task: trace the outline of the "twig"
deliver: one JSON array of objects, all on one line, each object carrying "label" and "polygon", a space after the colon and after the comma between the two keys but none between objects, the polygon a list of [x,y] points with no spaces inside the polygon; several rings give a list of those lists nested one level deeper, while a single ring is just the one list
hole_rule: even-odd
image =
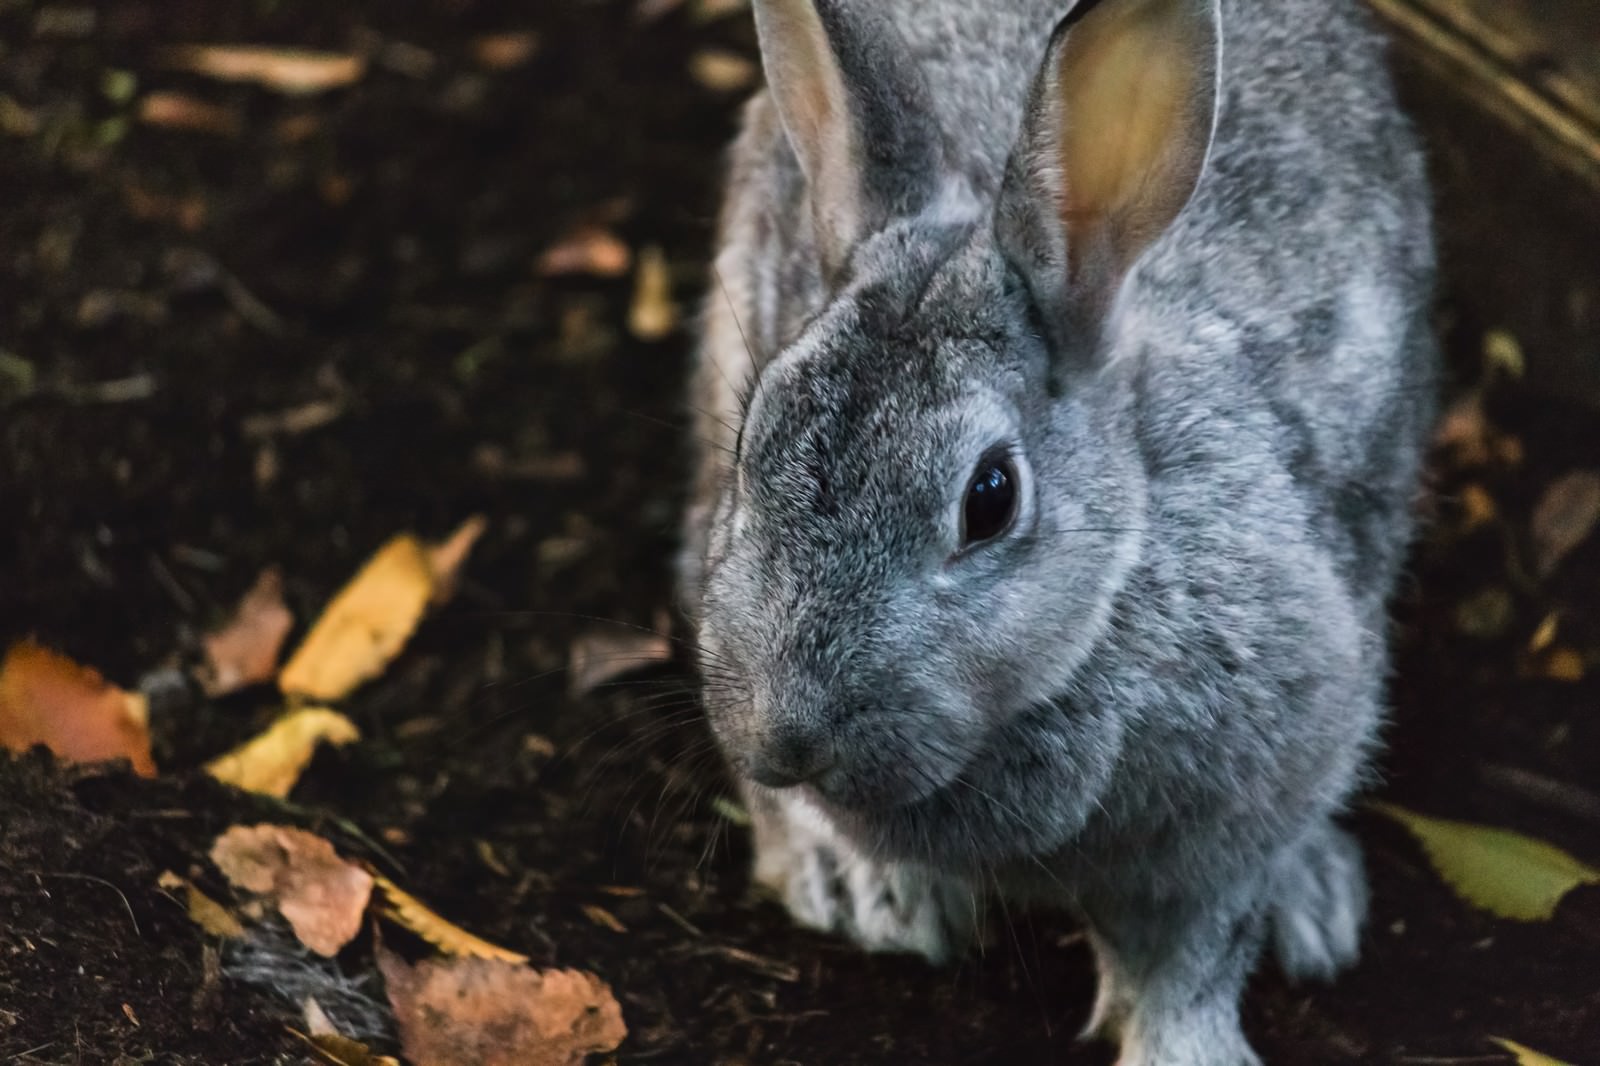
[{"label": "twig", "polygon": [[43,872],[42,876],[58,878],[82,880],[99,884],[109,888],[119,896],[129,916],[135,934],[142,940],[142,934],[129,900],[120,888],[111,882],[93,875],[65,872]]}]

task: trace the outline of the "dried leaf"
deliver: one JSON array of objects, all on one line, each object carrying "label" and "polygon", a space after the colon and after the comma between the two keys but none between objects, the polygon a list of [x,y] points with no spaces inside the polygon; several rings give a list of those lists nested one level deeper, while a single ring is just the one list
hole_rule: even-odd
[{"label": "dried leaf", "polygon": [[1547,679],[1570,683],[1577,683],[1582,681],[1586,673],[1587,664],[1584,656],[1572,648],[1558,647],[1553,649],[1544,657],[1539,674]]},{"label": "dried leaf", "polygon": [[1463,528],[1470,531],[1493,522],[1497,516],[1498,509],[1493,498],[1481,484],[1471,483],[1461,488],[1458,499],[1461,511]]},{"label": "dried leaf", "polygon": [[380,949],[378,960],[399,1027],[404,1055],[415,1066],[456,1066],[468,1062],[484,1066],[579,1066],[589,1053],[613,1051],[627,1034],[619,1005],[606,984],[590,973],[570,970],[536,970],[520,965],[481,959],[427,959],[412,968],[394,953]]},{"label": "dried leaf", "polygon": [[528,962],[527,957],[500,947],[471,934],[443,918],[381,874],[373,874],[374,881],[388,903],[387,916],[391,919],[448,955],[519,964]]},{"label": "dried leaf", "polygon": [[432,604],[439,605],[449,600],[454,592],[459,572],[472,548],[488,527],[488,520],[480,514],[468,519],[444,541],[428,546],[426,553],[433,581]]},{"label": "dried leaf", "polygon": [[695,0],[691,9],[691,14],[694,21],[702,23],[722,18],[742,12],[749,8],[749,0]]},{"label": "dried leaf", "polygon": [[363,867],[339,857],[329,841],[296,828],[266,824],[252,826],[233,826],[216,839],[209,854],[213,862],[234,886],[269,897],[303,944],[318,954],[331,958],[358,933],[371,893],[374,879]]},{"label": "dried leaf", "polygon": [[204,770],[217,780],[243,790],[281,798],[286,797],[310,761],[318,745],[324,742],[339,746],[361,739],[358,728],[344,715],[325,708],[308,707],[289,712],[279,717],[266,731],[232,751],[207,764]]},{"label": "dried leaf", "polygon": [[1499,373],[1514,381],[1519,381],[1525,376],[1526,364],[1521,346],[1514,335],[1504,330],[1492,330],[1485,335],[1483,343],[1484,368],[1491,374]]},{"label": "dried leaf", "polygon": [[586,223],[576,227],[540,255],[536,270],[543,277],[585,274],[606,278],[622,277],[632,266],[632,253],[628,246],[611,231],[596,224]]},{"label": "dried leaf", "polygon": [[1407,828],[1418,840],[1434,868],[1463,900],[1503,918],[1522,921],[1549,920],[1563,896],[1583,884],[1600,884],[1600,872],[1550,844],[1506,830],[1425,816],[1393,805],[1377,804],[1374,808]]},{"label": "dried leaf", "polygon": [[497,72],[514,68],[527,62],[537,53],[539,46],[539,37],[531,32],[507,32],[476,37],[471,44],[473,57],[480,67]]},{"label": "dried leaf", "polygon": [[95,762],[123,758],[129,760],[135,773],[147,777],[156,776],[148,730],[148,702],[143,695],[125,691],[107,682],[99,673],[29,640],[13,645],[0,663],[0,747],[21,751],[42,743],[61,758],[76,762]]},{"label": "dried leaf", "polygon": [[627,934],[627,928],[616,916],[604,908],[594,904],[582,904],[581,909],[587,918],[596,925],[619,934]]},{"label": "dried leaf", "polygon": [[232,618],[224,627],[202,640],[207,662],[199,678],[206,693],[214,698],[247,686],[269,681],[275,676],[282,646],[293,624],[293,617],[284,602],[282,575],[274,568],[262,572],[241,600]]},{"label": "dried leaf", "polygon": [[1531,521],[1535,568],[1540,577],[1548,577],[1568,554],[1587,539],[1600,521],[1600,473],[1585,470],[1573,472],[1560,478],[1549,487],[1534,509]]},{"label": "dried leaf", "polygon": [[159,91],[149,93],[140,100],[137,113],[138,121],[151,126],[227,136],[236,136],[241,130],[241,117],[231,109],[177,92]]},{"label": "dried leaf", "polygon": [[668,661],[673,654],[670,638],[651,632],[607,629],[583,633],[573,640],[569,650],[569,691],[575,696],[585,695],[602,685],[652,664]]},{"label": "dried leaf", "polygon": [[308,1032],[303,1033],[290,1029],[292,1033],[305,1042],[318,1060],[331,1066],[399,1066],[398,1060],[390,1056],[375,1055],[367,1045],[340,1034],[315,999],[308,996],[303,1008]]},{"label": "dried leaf", "polygon": [[1490,445],[1493,432],[1488,422],[1481,392],[1474,391],[1460,398],[1450,405],[1440,418],[1434,432],[1433,447],[1448,453],[1456,466],[1471,467],[1486,465],[1491,458]]},{"label": "dried leaf", "polygon": [[186,910],[190,919],[208,933],[219,938],[228,939],[242,937],[246,931],[238,919],[224,906],[207,895],[186,879],[171,871],[164,871],[158,878],[159,887],[171,891],[183,890],[185,898]]},{"label": "dried leaf", "polygon": [[1569,1066],[1569,1064],[1507,1039],[1498,1037],[1491,1037],[1492,1041],[1515,1056],[1516,1066]]},{"label": "dried leaf", "polygon": [[380,674],[408,640],[433,594],[433,578],[426,551],[415,537],[401,534],[384,545],[330,603],[278,677],[282,692],[325,702],[340,700],[362,683]]},{"label": "dried leaf", "polygon": [[671,281],[664,253],[659,246],[651,245],[641,251],[637,268],[634,293],[628,316],[629,331],[637,338],[647,341],[657,341],[672,333],[678,323],[679,310],[671,297]]},{"label": "dried leaf", "polygon": [[716,92],[735,92],[747,89],[754,85],[759,75],[759,66],[753,61],[738,53],[719,49],[705,49],[694,54],[690,60],[690,73],[692,78],[701,85]]},{"label": "dried leaf", "polygon": [[266,88],[291,95],[310,94],[350,85],[364,77],[366,61],[357,55],[257,46],[192,46],[172,50],[168,56],[168,66],[226,81],[254,83]]}]

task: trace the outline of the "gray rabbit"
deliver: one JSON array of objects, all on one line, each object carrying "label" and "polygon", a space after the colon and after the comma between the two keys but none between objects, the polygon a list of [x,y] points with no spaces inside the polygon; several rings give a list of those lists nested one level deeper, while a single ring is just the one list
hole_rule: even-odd
[{"label": "gray rabbit", "polygon": [[1428,317],[1434,258],[1423,170],[1413,132],[1397,110],[1378,41],[1355,0],[1081,0],[935,0],[754,0],[768,90],[750,102],[734,150],[694,395],[700,449],[680,576],[698,635],[709,718],[755,814],[756,880],[778,892],[801,923],[843,932],[869,948],[948,957],[979,929],[984,895],[1069,904],[1085,918],[1100,972],[1090,1031],[1120,1040],[1122,1066],[1237,1066],[1258,1061],[1239,1029],[1239,991],[1266,940],[1289,975],[1327,977],[1356,958],[1367,893],[1358,846],[1332,822],[1362,778],[1381,719],[1386,675],[1386,603],[1406,554],[1438,367]]}]

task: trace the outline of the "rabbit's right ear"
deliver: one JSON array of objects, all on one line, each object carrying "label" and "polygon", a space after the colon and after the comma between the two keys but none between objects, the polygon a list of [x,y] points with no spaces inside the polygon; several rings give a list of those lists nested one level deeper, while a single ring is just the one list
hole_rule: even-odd
[{"label": "rabbit's right ear", "polygon": [[928,105],[926,81],[907,55],[892,25],[874,8],[878,0],[754,0],[753,8],[767,84],[795,157],[808,183],[817,239],[825,272],[831,279],[844,264],[854,243],[894,218],[916,214],[933,201],[943,169],[943,145]]},{"label": "rabbit's right ear", "polygon": [[1003,253],[1025,279],[1060,348],[1094,347],[1105,315],[1126,276],[1144,250],[1166,230],[1189,201],[1204,169],[1216,122],[1221,41],[1219,0],[1081,0],[1057,29],[1033,88],[1023,130],[1009,162],[997,209],[996,236]]}]

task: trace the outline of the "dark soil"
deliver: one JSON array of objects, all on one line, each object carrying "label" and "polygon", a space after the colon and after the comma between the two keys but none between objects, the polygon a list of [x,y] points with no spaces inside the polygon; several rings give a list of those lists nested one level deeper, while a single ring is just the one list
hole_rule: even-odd
[{"label": "dark soil", "polygon": [[[777,907],[748,898],[746,839],[712,801],[725,792],[681,666],[575,699],[563,674],[570,640],[604,625],[652,626],[671,601],[669,571],[686,449],[680,394],[690,337],[645,344],[627,333],[628,280],[540,279],[532,265],[574,223],[607,217],[630,246],[662,245],[686,305],[703,287],[720,150],[733,130],[738,96],[699,87],[686,71],[697,49],[751,47],[741,17],[697,25],[682,8],[646,24],[623,2],[308,3],[304,0],[155,0],[78,6],[0,0],[0,642],[32,634],[152,696],[159,780],[55,767],[40,753],[0,763],[0,1062],[297,1062],[296,1004],[238,978],[155,879],[166,868],[218,884],[203,855],[228,824],[269,819],[312,827],[479,934],[552,964],[592,969],[614,986],[631,1030],[615,1061],[773,1064],[1110,1062],[1107,1049],[1074,1043],[1093,989],[1088,952],[1065,917],[1009,915],[984,953],[942,971],[794,930]],[[1439,474],[1432,529],[1398,605],[1400,658],[1383,797],[1437,814],[1508,825],[1600,862],[1600,539],[1590,539],[1546,582],[1527,578],[1527,515],[1554,477],[1600,458],[1596,415],[1499,386],[1492,421],[1522,442],[1523,461]],[[1600,890],[1579,890],[1548,924],[1501,923],[1458,903],[1390,823],[1361,814],[1376,900],[1362,965],[1331,987],[1293,987],[1266,971],[1248,994],[1247,1030],[1270,1063],[1504,1062],[1486,1037],[1504,1035],[1576,1063],[1600,1061]],[[223,790],[196,773],[200,763],[256,732],[278,708],[265,688],[207,702],[186,679],[198,642],[265,566],[281,565],[302,627],[375,547],[404,528],[437,537],[474,511],[492,519],[455,601],[428,620],[392,670],[348,703],[365,742],[316,759],[289,807]],[[365,51],[374,63],[356,86],[298,100],[165,70],[164,47],[217,40]],[[155,128],[134,118],[138,97],[169,89],[238,111],[233,135]],[[1589,656],[1585,681],[1540,680],[1528,637],[1555,611],[1561,643]],[[474,37],[534,30],[541,47],[527,64],[491,72],[473,61]],[[1484,590],[1503,590],[1511,609],[1489,636],[1465,634],[1458,614]],[[1465,533],[1456,493],[1471,480],[1488,490],[1502,517]],[[322,403],[333,417],[312,429],[264,425],[262,418]],[[352,977],[371,965],[360,941],[340,960]],[[604,907],[626,932],[592,921],[584,906]],[[1478,338],[1461,338],[1461,364],[1475,363]]]}]

